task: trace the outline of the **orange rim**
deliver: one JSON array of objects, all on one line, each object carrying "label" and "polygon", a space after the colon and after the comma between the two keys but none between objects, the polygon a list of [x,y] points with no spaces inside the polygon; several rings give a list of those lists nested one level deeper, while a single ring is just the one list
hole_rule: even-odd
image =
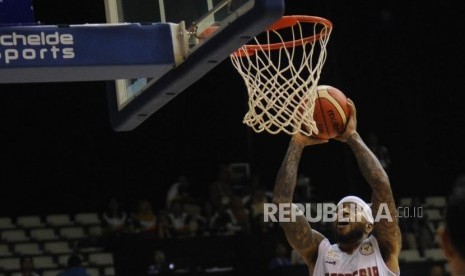
[{"label": "orange rim", "polygon": [[[329,32],[321,32],[321,33],[307,37],[290,41],[282,43],[262,44],[247,44],[233,53],[238,56],[247,56],[254,55],[255,51],[263,49],[268,50],[277,50],[283,48],[283,47],[288,48],[302,45],[305,43],[313,43],[317,41],[323,37],[327,36]],[[275,31],[286,28],[291,27],[299,23],[318,23],[324,25],[327,29],[331,30],[333,26],[331,21],[321,17],[301,15],[294,15],[290,16],[284,16],[278,21],[271,25],[266,31]]]}]

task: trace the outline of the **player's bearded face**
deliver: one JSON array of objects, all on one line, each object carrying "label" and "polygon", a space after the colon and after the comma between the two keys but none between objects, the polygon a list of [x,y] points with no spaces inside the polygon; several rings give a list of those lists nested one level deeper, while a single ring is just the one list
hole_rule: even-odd
[{"label": "player's bearded face", "polygon": [[360,219],[360,215],[357,220],[357,212],[356,208],[350,208],[349,204],[344,203],[342,210],[339,210],[338,215],[338,219],[334,223],[333,228],[336,239],[338,243],[349,244],[356,242],[362,239],[365,232],[365,226],[366,222],[364,218]]}]

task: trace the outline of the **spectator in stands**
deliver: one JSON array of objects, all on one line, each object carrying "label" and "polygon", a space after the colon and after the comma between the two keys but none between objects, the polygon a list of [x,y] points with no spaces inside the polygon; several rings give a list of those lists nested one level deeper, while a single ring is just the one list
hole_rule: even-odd
[{"label": "spectator in stands", "polygon": [[183,210],[183,206],[181,200],[176,199],[171,202],[171,208],[170,212],[167,217],[170,228],[172,232],[175,237],[186,237],[191,235],[190,226],[190,221],[191,219],[189,215]]},{"label": "spectator in stands", "polygon": [[445,225],[439,229],[438,233],[440,245],[449,264],[453,276],[461,275],[465,275],[465,224],[463,220],[465,217],[465,176],[461,176],[456,181],[447,203],[445,221]]},{"label": "spectator in stands", "polygon": [[166,258],[164,252],[160,250],[155,250],[153,256],[153,263],[149,265],[147,271],[147,275],[161,275],[166,274],[170,271],[168,263],[166,262]]},{"label": "spectator in stands", "polygon": [[213,217],[211,223],[211,230],[212,234],[219,235],[232,235],[233,233],[232,228],[231,230],[232,220],[230,213],[227,212],[226,205],[224,204],[219,204],[215,209]]},{"label": "spectator in stands", "polygon": [[182,205],[184,211],[190,214],[196,213],[200,212],[201,207],[200,206],[203,201],[196,198],[195,191],[199,189],[193,190],[191,187],[189,179],[185,176],[181,175],[171,186],[168,191],[167,195],[166,204],[166,209],[170,210],[173,201],[180,201]]},{"label": "spectator in stands", "polygon": [[213,233],[211,233],[211,228],[212,222],[214,215],[212,204],[208,201],[205,201],[205,202],[200,212],[194,219],[195,225],[196,223],[196,235],[199,236],[209,236]]},{"label": "spectator in stands", "polygon": [[270,270],[273,270],[281,268],[290,266],[291,264],[291,260],[288,253],[288,250],[285,244],[281,242],[278,242],[276,246],[275,253],[275,257],[274,257],[270,260],[269,267]]},{"label": "spectator in stands", "polygon": [[83,267],[81,258],[77,255],[72,255],[68,258],[67,263],[67,267],[65,271],[61,272],[58,276],[90,276],[87,272],[85,268]]},{"label": "spectator in stands", "polygon": [[272,194],[268,195],[266,190],[262,187],[257,186],[252,192],[250,196],[246,196],[244,199],[245,205],[249,213],[250,227],[251,232],[257,234],[265,234],[269,233],[272,228],[274,228],[274,224],[270,221],[265,223],[263,214],[264,212],[264,203],[271,203]]},{"label": "spectator in stands", "polygon": [[148,200],[139,200],[137,207],[137,211],[133,214],[132,221],[132,226],[133,232],[141,234],[147,237],[154,237],[155,233],[157,220],[151,204]]},{"label": "spectator in stands", "polygon": [[122,211],[120,208],[120,204],[116,198],[112,198],[109,203],[106,209],[102,215],[102,221],[104,229],[104,233],[108,235],[112,235],[119,236],[127,231],[127,226],[126,224],[127,216],[126,212]]},{"label": "spectator in stands", "polygon": [[264,204],[267,203],[271,202],[270,198],[266,197],[265,190],[260,188],[255,190],[254,190],[251,197],[250,202],[246,203],[248,207],[250,213],[250,217],[253,219],[257,217],[263,218],[264,207]]},{"label": "spectator in stands", "polygon": [[195,204],[195,200],[194,199],[189,192],[189,181],[187,177],[185,176],[179,176],[176,182],[173,183],[169,189],[167,193],[166,204],[166,208],[169,209],[173,200],[179,200],[184,204]]},{"label": "spectator in stands", "polygon": [[210,185],[209,189],[210,195],[210,201],[216,209],[219,205],[229,204],[230,199],[233,194],[232,184],[231,173],[228,166],[222,165],[219,169],[217,176],[214,182]]},{"label": "spectator in stands", "polygon": [[227,211],[230,216],[231,220],[230,225],[228,226],[233,233],[248,233],[250,229],[250,225],[249,212],[244,206],[241,198],[237,196],[233,196],[231,199],[230,205]]},{"label": "spectator in stands", "polygon": [[168,218],[168,214],[164,211],[160,211],[158,217],[158,223],[157,228],[158,238],[163,239],[167,238],[171,238],[173,235],[172,231],[170,228],[170,223]]},{"label": "spectator in stands", "polygon": [[40,275],[35,272],[34,273],[34,268],[33,261],[32,257],[28,256],[22,256],[20,259],[20,272],[12,274],[12,276],[38,276]]},{"label": "spectator in stands", "polygon": [[433,265],[430,270],[430,276],[445,276],[445,272],[443,266],[438,264],[434,265]]}]

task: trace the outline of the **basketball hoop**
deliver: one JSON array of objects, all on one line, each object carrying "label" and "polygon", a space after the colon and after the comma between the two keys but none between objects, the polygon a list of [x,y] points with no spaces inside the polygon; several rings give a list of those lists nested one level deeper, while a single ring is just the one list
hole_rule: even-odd
[{"label": "basketball hoop", "polygon": [[270,27],[262,34],[254,38],[255,44],[245,45],[230,55],[232,63],[244,80],[248,90],[248,102],[249,110],[242,121],[258,133],[265,131],[271,134],[277,134],[283,131],[288,134],[294,134],[300,132],[306,135],[318,134],[318,130],[313,119],[314,104],[316,96],[317,87],[323,65],[326,59],[326,47],[332,28],[332,24],[329,20],[319,17],[299,15],[285,16]]}]

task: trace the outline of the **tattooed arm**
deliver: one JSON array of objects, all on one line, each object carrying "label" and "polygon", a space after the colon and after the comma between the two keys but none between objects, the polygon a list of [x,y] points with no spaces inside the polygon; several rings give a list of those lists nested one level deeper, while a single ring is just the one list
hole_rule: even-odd
[{"label": "tattooed arm", "polygon": [[374,234],[378,241],[386,265],[394,272],[399,272],[398,259],[401,247],[401,234],[398,222],[397,211],[393,195],[388,177],[382,166],[377,158],[364,142],[356,130],[356,110],[353,102],[349,99],[349,106],[351,110],[351,115],[345,131],[337,140],[347,142],[354,154],[361,172],[363,176],[371,187],[373,192],[372,197],[372,211],[375,216],[381,207],[381,214],[386,215],[390,215],[389,219],[385,218],[375,221]]},{"label": "tattooed arm", "polygon": [[[293,195],[296,184],[298,167],[303,150],[305,146],[323,143],[328,141],[310,138],[297,133],[291,140],[286,154],[277,176],[274,192],[273,202],[276,204],[287,204],[288,207],[292,202]],[[303,214],[298,214],[295,222],[280,222],[287,239],[290,244],[302,257],[312,271],[318,250],[318,245],[325,238],[318,231],[312,230],[309,223]]]}]

